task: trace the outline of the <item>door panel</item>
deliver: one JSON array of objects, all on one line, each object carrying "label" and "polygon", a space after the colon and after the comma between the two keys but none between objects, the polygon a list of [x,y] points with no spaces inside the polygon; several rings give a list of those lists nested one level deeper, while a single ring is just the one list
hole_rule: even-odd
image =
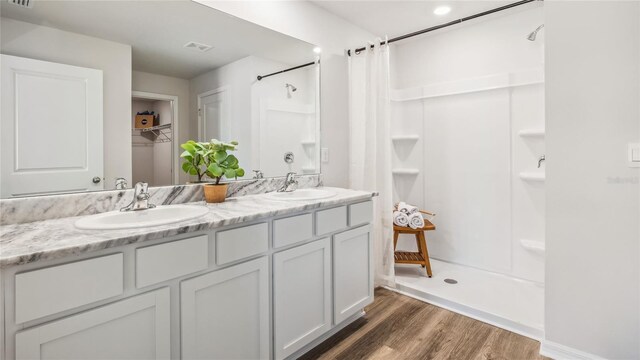
[{"label": "door panel", "polygon": [[282,359],[294,353],[323,334],[331,328],[331,292],[330,245],[329,238],[325,238],[298,247],[274,254],[274,308],[275,338],[275,359]]},{"label": "door panel", "polygon": [[334,323],[338,324],[360,311],[367,305],[373,302],[373,270],[372,241],[369,225],[335,235],[333,241],[334,256],[333,260],[334,282]]},{"label": "door panel", "polygon": [[[2,162],[0,192],[2,198],[28,195],[95,190],[103,189],[103,146],[102,71],[98,70],[5,55],[1,55],[2,117],[0,124]],[[97,184],[92,181],[95,176],[102,180]]]},{"label": "door panel", "polygon": [[105,306],[28,329],[16,334],[16,359],[76,359],[80,360],[105,359],[115,360],[120,359],[170,359],[170,297],[169,288],[163,288],[158,290],[116,302]]},{"label": "door panel", "polygon": [[270,340],[269,321],[269,291],[268,258],[264,257],[203,275],[181,282],[181,307],[182,355],[183,359],[269,359],[269,344]]},{"label": "door panel", "polygon": [[201,141],[208,141],[212,139],[227,139],[226,127],[227,115],[228,112],[226,100],[226,94],[225,89],[212,94],[204,96],[200,98],[201,133]]}]

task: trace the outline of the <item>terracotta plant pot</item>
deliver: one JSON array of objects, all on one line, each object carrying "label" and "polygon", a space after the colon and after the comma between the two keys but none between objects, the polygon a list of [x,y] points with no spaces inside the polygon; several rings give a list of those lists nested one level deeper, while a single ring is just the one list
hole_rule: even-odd
[{"label": "terracotta plant pot", "polygon": [[220,203],[225,201],[227,190],[228,184],[207,184],[203,185],[204,189],[205,199],[207,203]]}]

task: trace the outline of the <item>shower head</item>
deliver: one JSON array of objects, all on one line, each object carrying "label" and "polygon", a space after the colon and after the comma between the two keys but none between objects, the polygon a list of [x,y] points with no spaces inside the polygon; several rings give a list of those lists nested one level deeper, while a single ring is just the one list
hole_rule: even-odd
[{"label": "shower head", "polygon": [[538,33],[544,26],[544,24],[543,24],[539,26],[527,36],[527,39],[530,41],[535,41]]},{"label": "shower head", "polygon": [[297,91],[297,88],[291,84],[288,83],[284,86],[289,89],[293,92]]}]

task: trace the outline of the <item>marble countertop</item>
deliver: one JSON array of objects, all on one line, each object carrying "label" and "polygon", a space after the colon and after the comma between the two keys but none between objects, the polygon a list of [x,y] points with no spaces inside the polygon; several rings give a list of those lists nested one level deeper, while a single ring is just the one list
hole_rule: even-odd
[{"label": "marble countertop", "polygon": [[79,230],[73,224],[83,216],[72,217],[0,226],[0,269],[45,260],[56,259],[124,245],[143,242],[195,231],[207,230],[234,224],[298,212],[367,199],[376,195],[375,193],[337,188],[324,188],[336,192],[335,196],[327,199],[296,201],[276,200],[263,194],[228,198],[223,204],[208,204],[201,202],[190,204],[200,204],[209,208],[209,212],[202,217],[177,223],[154,227],[114,230]]}]

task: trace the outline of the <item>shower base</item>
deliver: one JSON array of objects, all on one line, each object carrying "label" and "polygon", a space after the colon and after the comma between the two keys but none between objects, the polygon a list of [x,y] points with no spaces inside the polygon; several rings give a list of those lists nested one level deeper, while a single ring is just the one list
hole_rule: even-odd
[{"label": "shower base", "polygon": [[544,327],[544,285],[469,267],[432,259],[433,278],[426,277],[424,268],[413,265],[395,265],[396,289],[390,289],[429,303],[522,335],[538,340],[543,339]]}]

